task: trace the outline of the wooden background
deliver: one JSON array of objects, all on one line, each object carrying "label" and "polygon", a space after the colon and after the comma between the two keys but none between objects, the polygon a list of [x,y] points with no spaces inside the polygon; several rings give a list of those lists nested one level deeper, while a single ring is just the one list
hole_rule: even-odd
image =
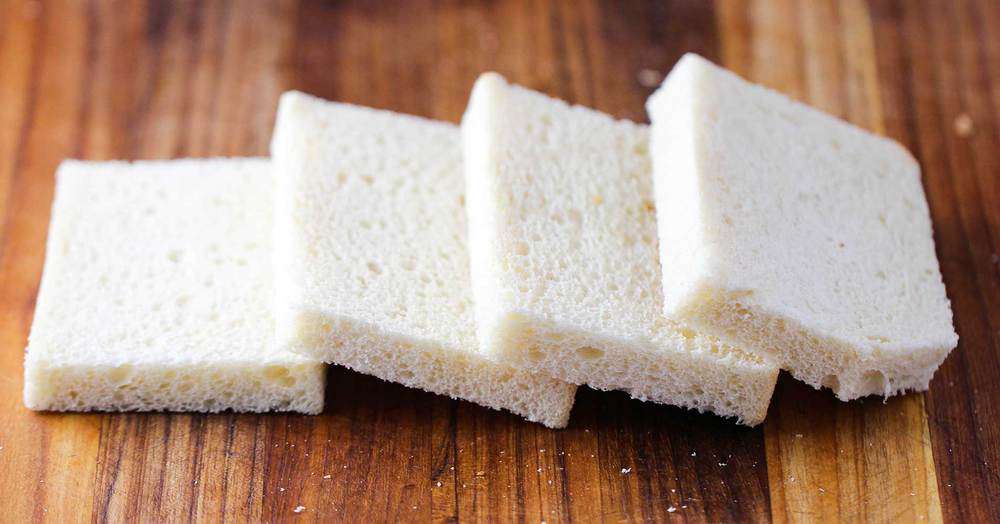
[{"label": "wooden background", "polygon": [[[1000,12],[998,0],[936,1],[829,0],[624,2],[296,2],[136,2],[0,0],[0,521],[174,520],[277,520],[703,521],[1000,521]],[[463,402],[457,402],[333,368],[324,415],[34,414],[21,406],[22,359],[42,265],[54,168],[65,156],[94,159],[266,154],[278,94],[295,87],[327,98],[458,121],[476,74],[493,68],[522,84],[623,117],[646,121],[643,104],[656,82],[684,51],[695,51],[753,79],[908,145],[922,163],[941,264],[962,342],[937,373],[928,394],[843,403],[782,376],[766,423],[752,430],[678,409],[630,400],[624,395],[581,390],[568,430],[553,431]]]}]

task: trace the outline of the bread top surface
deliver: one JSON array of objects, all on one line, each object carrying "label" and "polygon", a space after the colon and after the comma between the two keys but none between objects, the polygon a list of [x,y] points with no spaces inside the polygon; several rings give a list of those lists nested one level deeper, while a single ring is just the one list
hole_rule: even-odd
[{"label": "bread top surface", "polygon": [[213,159],[209,160],[150,161],[129,163],[65,161],[59,168],[48,241],[46,263],[29,344],[29,358],[50,365],[116,365],[127,363],[199,364],[233,362],[297,362],[304,359],[274,350],[271,305],[271,182],[268,162],[263,159]]},{"label": "bread top surface", "polygon": [[476,350],[469,275],[459,132],[457,126],[412,116],[322,100],[302,93],[290,92],[282,96],[272,152],[278,171],[278,205],[283,215],[276,230],[282,253],[279,276],[279,302],[281,306],[320,312],[374,325],[394,334],[435,341],[463,350]]},{"label": "bread top surface", "polygon": [[958,341],[952,326],[952,316],[935,253],[930,217],[917,162],[902,146],[743,79],[695,55],[685,55],[647,104],[652,121],[652,145],[668,310],[694,289],[712,289],[781,317],[790,318],[815,331],[872,351],[899,348],[954,346]]},{"label": "bread top surface", "polygon": [[[513,312],[531,315],[549,323],[665,349],[708,350],[680,335],[677,327],[663,317],[647,127],[578,106],[506,82],[499,74],[487,73],[477,81],[463,124],[469,194],[470,239],[477,307],[482,318]],[[746,362],[761,363],[755,357],[737,352]]]}]

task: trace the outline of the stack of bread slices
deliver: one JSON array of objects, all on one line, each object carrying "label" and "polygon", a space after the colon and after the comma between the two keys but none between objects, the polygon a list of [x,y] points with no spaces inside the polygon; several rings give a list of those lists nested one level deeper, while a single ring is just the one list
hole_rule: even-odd
[{"label": "stack of bread slices", "polygon": [[707,411],[753,426],[764,419],[780,368],[814,387],[828,387],[842,400],[925,389],[938,366],[958,342],[938,264],[918,164],[903,147],[740,78],[695,55],[686,55],[647,103],[651,126],[621,120],[511,84],[493,72],[475,82],[462,126],[286,92],[279,104],[270,158],[116,162],[65,161],[59,168],[44,270],[25,362],[25,405],[38,410],[322,411],[326,363],[519,415],[553,428],[567,425],[577,385],[626,392],[638,399]]}]

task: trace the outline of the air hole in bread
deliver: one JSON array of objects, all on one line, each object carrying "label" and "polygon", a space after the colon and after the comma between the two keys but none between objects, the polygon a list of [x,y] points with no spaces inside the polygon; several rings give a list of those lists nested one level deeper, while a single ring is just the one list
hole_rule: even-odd
[{"label": "air hole in bread", "polygon": [[862,377],[863,384],[861,389],[864,391],[877,392],[882,392],[885,388],[885,376],[881,371],[875,370],[871,370],[864,373]]},{"label": "air hole in bread", "polygon": [[291,376],[289,370],[286,366],[276,365],[271,365],[264,368],[264,376],[271,381],[287,387],[293,386],[295,382],[295,378]]},{"label": "air hole in bread", "polygon": [[577,355],[586,360],[595,360],[599,359],[604,356],[604,351],[600,349],[594,347],[588,346],[583,346],[576,350]]}]

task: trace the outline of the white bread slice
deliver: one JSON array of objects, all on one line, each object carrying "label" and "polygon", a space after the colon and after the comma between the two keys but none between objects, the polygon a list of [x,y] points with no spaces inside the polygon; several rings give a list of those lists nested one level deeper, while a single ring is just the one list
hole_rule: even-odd
[{"label": "white bread slice", "polygon": [[551,427],[566,426],[576,387],[543,375],[529,373],[487,360],[477,350],[468,271],[459,131],[455,125],[318,99],[301,93],[291,92],[282,95],[272,149],[278,180],[278,216],[276,233],[279,244],[279,341],[288,349],[394,382],[512,412]]},{"label": "white bread slice", "polygon": [[473,287],[481,348],[498,359],[574,383],[627,391],[635,398],[673,404],[735,417],[752,426],[764,418],[777,376],[777,368],[758,357],[683,328],[663,318],[650,164],[647,154],[648,129],[630,122],[617,121],[599,112],[566,103],[508,83],[496,73],[486,73],[477,81],[463,122]]},{"label": "white bread slice", "polygon": [[248,411],[287,410],[319,414],[324,401],[325,367],[319,362],[276,349],[273,336],[271,242],[272,204],[269,162],[260,158],[134,162],[95,162],[65,161],[58,169],[44,271],[26,356],[24,399],[27,408],[38,410],[95,410]]},{"label": "white bread slice", "polygon": [[647,104],[652,124],[652,145],[666,313],[739,344],[765,351],[798,378],[816,387],[827,386],[844,401],[869,394],[891,395],[909,389],[924,390],[937,367],[958,342],[936,257],[929,214],[916,161],[902,146],[796,102],[776,92],[749,83],[695,55],[685,55]]}]

